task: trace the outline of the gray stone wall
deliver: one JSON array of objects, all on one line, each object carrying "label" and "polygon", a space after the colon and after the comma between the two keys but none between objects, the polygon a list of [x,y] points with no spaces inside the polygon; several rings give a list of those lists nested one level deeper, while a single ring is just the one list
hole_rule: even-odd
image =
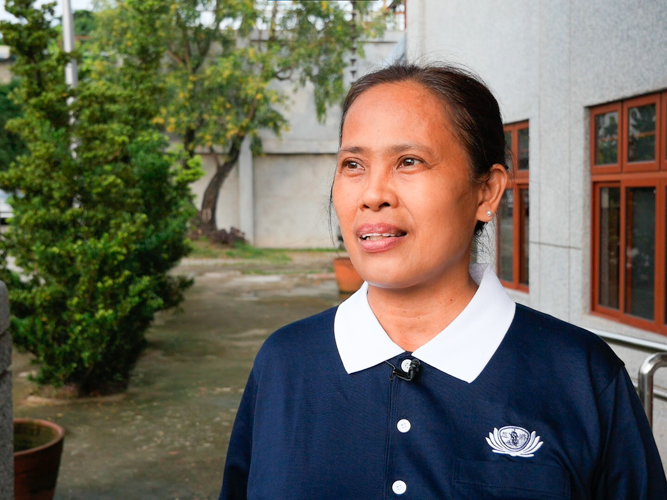
[{"label": "gray stone wall", "polygon": [[9,305],[7,289],[4,283],[0,281],[0,499],[13,499],[13,483],[14,479],[13,464],[13,429],[12,406],[11,375],[9,368],[12,359],[11,336],[7,330],[9,325]]}]

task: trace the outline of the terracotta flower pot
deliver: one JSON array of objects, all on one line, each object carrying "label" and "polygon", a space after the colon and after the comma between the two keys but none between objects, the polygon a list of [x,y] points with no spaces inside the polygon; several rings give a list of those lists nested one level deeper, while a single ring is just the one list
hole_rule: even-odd
[{"label": "terracotta flower pot", "polygon": [[54,496],[63,445],[64,433],[63,428],[53,423],[43,420],[21,419],[14,419],[14,478],[15,500],[51,500]]},{"label": "terracotta flower pot", "polygon": [[354,268],[349,257],[340,257],[334,259],[333,263],[334,271],[340,292],[345,293],[352,293],[357,291],[363,283],[363,280]]}]

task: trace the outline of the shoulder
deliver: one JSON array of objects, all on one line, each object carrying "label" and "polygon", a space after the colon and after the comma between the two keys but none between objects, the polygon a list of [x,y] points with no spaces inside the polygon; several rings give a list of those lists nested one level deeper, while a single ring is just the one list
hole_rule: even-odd
[{"label": "shoulder", "polygon": [[335,351],[335,343],[333,331],[334,320],[337,307],[333,307],[320,313],[289,324],[277,330],[266,339],[255,360],[255,370],[277,359],[291,360],[293,363],[296,358],[310,357],[316,353],[323,353],[331,350],[332,345]]},{"label": "shoulder", "polygon": [[514,320],[508,332],[522,351],[529,353],[544,368],[551,368],[554,373],[560,373],[568,377],[588,377],[600,393],[617,375],[623,363],[605,341],[590,331],[522,305],[517,305]]}]

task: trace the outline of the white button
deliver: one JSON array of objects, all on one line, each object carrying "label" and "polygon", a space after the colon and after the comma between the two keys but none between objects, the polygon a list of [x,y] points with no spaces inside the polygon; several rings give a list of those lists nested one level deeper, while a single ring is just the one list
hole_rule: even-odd
[{"label": "white button", "polygon": [[404,372],[408,372],[410,368],[411,363],[411,359],[405,359],[401,364],[401,368]]},{"label": "white button", "polygon": [[405,493],[407,489],[407,485],[404,481],[398,480],[393,483],[392,488],[393,492],[398,495],[401,495]]},{"label": "white button", "polygon": [[411,424],[409,420],[405,419],[398,420],[397,427],[400,433],[407,433],[411,428]]}]

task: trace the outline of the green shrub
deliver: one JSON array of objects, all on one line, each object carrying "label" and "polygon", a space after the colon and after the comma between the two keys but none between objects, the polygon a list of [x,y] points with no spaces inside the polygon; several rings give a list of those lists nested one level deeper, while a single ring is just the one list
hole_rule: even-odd
[{"label": "green shrub", "polygon": [[[13,94],[24,115],[9,122],[9,129],[23,138],[29,153],[19,156],[10,169],[0,175],[0,188],[10,193],[15,218],[0,242],[0,276],[9,286],[12,311],[12,334],[17,348],[33,353],[41,368],[36,380],[43,384],[75,384],[80,394],[109,392],[124,388],[145,342],[144,334],[157,311],[178,305],[190,281],[167,274],[189,250],[186,234],[188,221],[195,215],[189,184],[201,174],[201,167],[192,161],[184,167],[177,153],[167,153],[168,141],[153,125],[161,88],[156,80],[161,55],[150,36],[128,34],[125,54],[97,56],[92,52],[83,63],[85,76],[77,89],[68,89],[64,82],[64,66],[70,57],[59,48],[56,31],[51,25],[54,3],[35,10],[30,0],[7,0],[6,9],[20,20],[16,24],[0,23],[4,39],[17,57],[13,70],[21,82]],[[127,0],[128,15],[137,15],[148,24],[161,17],[150,15],[155,2]],[[145,31],[159,37],[160,26],[152,25]],[[10,270],[8,256],[14,258],[18,269]]]},{"label": "green shrub", "polygon": [[23,140],[16,134],[10,132],[5,129],[6,123],[10,120],[20,116],[20,110],[18,105],[9,98],[9,94],[16,88],[18,82],[13,79],[10,83],[4,84],[0,84],[0,171],[5,171],[18,155],[23,154],[27,151]]}]

